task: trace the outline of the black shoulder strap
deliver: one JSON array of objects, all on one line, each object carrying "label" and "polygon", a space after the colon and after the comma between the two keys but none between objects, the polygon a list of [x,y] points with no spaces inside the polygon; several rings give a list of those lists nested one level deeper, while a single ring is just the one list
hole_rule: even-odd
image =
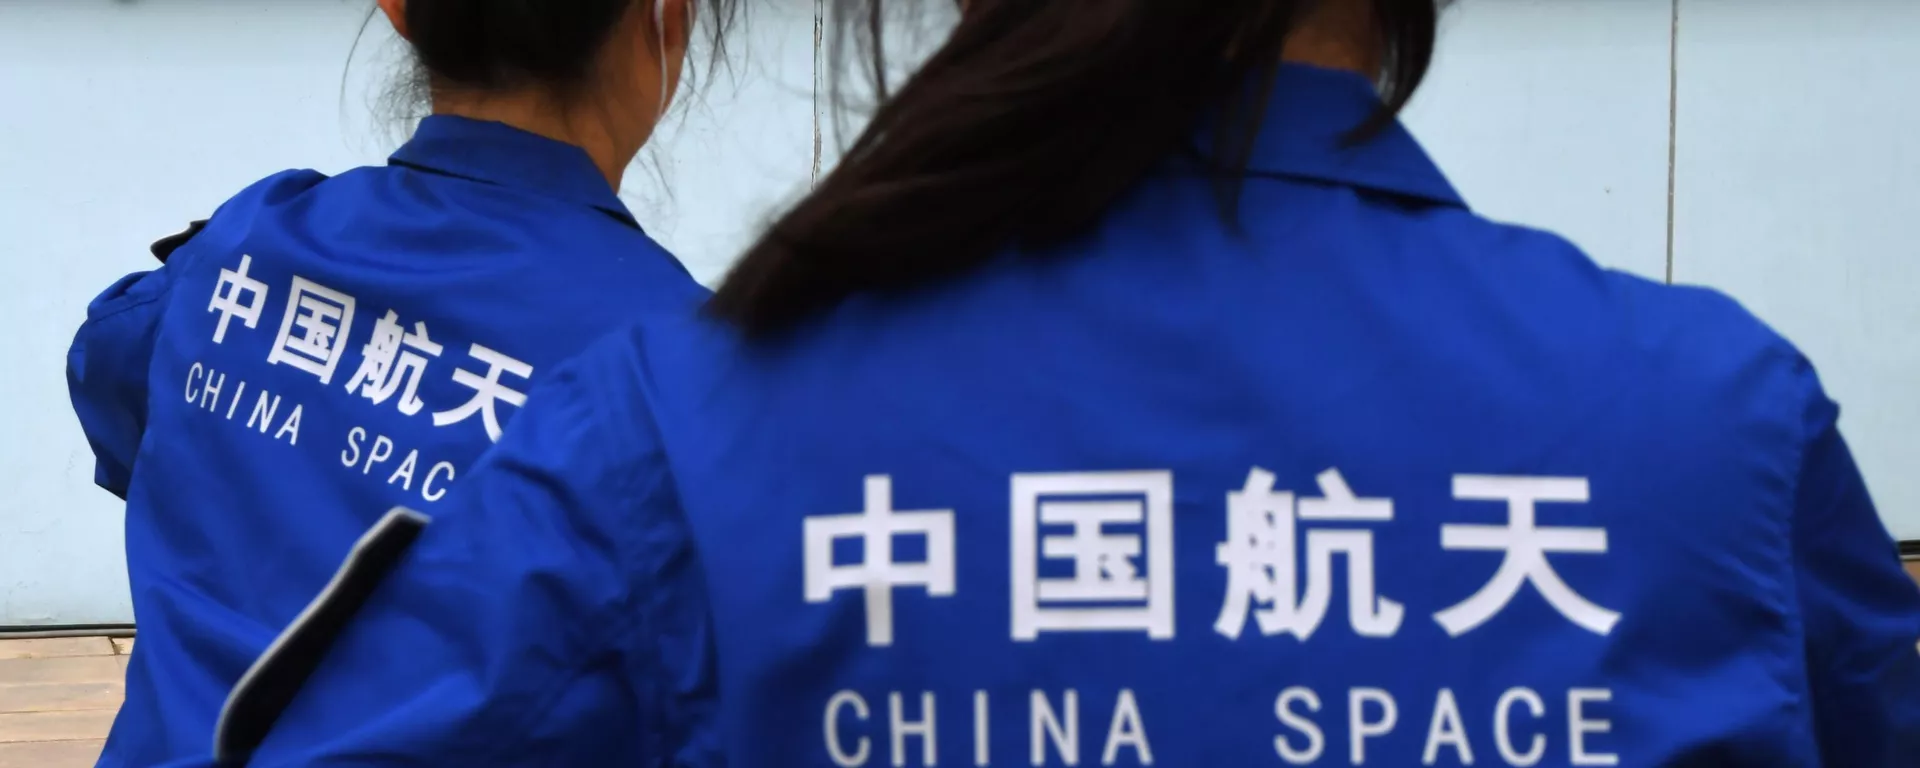
[{"label": "black shoulder strap", "polygon": [[361,537],[323,591],[290,624],[244,674],[229,695],[219,715],[214,735],[213,754],[219,766],[244,765],[263,741],[351,620],[401,559],[431,520],[427,515],[397,506]]},{"label": "black shoulder strap", "polygon": [[203,230],[208,224],[208,220],[199,220],[191,223],[185,231],[168,236],[153,243],[150,248],[152,255],[163,264],[167,262],[172,253],[182,246]]}]

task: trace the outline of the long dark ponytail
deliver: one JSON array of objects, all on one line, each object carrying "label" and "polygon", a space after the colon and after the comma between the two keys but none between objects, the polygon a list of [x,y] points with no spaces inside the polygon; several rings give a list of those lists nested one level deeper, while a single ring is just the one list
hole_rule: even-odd
[{"label": "long dark ponytail", "polygon": [[[1264,113],[1266,88],[1247,87],[1273,77],[1290,34],[1323,0],[969,0],[954,33],[896,93],[885,93],[882,33],[885,0],[831,0],[830,17],[851,27],[866,74],[881,86],[882,103],[836,168],[744,254],[708,307],[753,337],[777,334],[857,293],[901,291],[964,272],[1012,245],[1044,245],[1080,233],[1154,165],[1178,147],[1210,110],[1224,109],[1212,161],[1231,171],[1243,170]],[[1390,124],[1426,74],[1434,50],[1437,0],[1354,0],[1368,3],[1382,38],[1382,109],[1354,132],[1357,140]],[[1238,173],[1221,175],[1220,200],[1225,215],[1237,209]],[[835,56],[836,73],[844,70],[845,57]]]}]

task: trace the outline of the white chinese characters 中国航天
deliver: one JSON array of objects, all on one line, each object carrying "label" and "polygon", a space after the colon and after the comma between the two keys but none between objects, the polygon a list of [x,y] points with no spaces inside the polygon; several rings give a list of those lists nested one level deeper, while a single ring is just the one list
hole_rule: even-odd
[{"label": "white chinese characters \u4e2d\u56fd\u822a\u5929", "polygon": [[440,357],[444,347],[431,341],[425,321],[417,322],[411,332],[402,326],[397,312],[390,310],[375,325],[372,339],[364,346],[362,364],[346,385],[349,392],[358,390],[362,396],[377,405],[392,397],[403,384],[405,388],[397,408],[403,415],[416,415],[424,406],[417,393],[421,377],[425,375],[428,359]]},{"label": "white chinese characters \u4e2d\u56fd\u822a\u5929", "polygon": [[[258,266],[251,255],[242,255],[236,268],[219,270],[207,311],[217,316],[211,335],[214,344],[224,346],[234,328],[256,329],[275,293],[286,297],[280,325],[264,361],[270,366],[284,366],[309,374],[329,393],[349,351],[359,300],[350,294],[298,275],[289,275],[285,289],[277,292],[266,281],[252,274]],[[433,364],[446,353],[445,345],[432,339],[426,320],[404,323],[398,311],[390,309],[374,320],[370,338],[358,348],[361,358],[344,385],[346,395],[369,406],[389,405],[409,420],[429,409],[421,390]],[[305,403],[295,400],[305,392],[279,379],[272,391],[265,385],[254,385],[198,360],[188,370],[184,399],[200,410],[290,446],[299,446]],[[429,421],[436,428],[479,422],[460,429],[477,429],[491,441],[500,439],[505,417],[499,410],[501,402],[518,409],[526,403],[525,387],[534,375],[534,366],[477,342],[468,344],[468,356],[484,367],[484,374],[458,366],[445,376],[456,385],[472,390],[471,397],[431,414]],[[352,426],[342,437],[341,465],[432,502],[442,497],[458,469],[453,462],[424,457],[422,448],[403,449],[394,438],[363,426]]]},{"label": "white chinese characters \u4e2d\u56fd\u822a\u5929", "polygon": [[1447,525],[1442,528],[1443,548],[1450,550],[1488,550],[1504,552],[1503,562],[1490,582],[1481,590],[1454,607],[1439,612],[1434,618],[1456,637],[1485,623],[1506,606],[1528,582],[1565,618],[1595,634],[1608,635],[1620,614],[1595,605],[1578,594],[1558,576],[1545,556],[1550,552],[1596,554],[1607,553],[1607,534],[1603,528],[1543,528],[1535,525],[1537,501],[1584,503],[1589,499],[1588,481],[1583,478],[1558,478],[1455,476],[1454,495],[1457,499],[1508,502],[1509,522],[1506,526]]},{"label": "white chinese characters \u4e2d\u56fd\u822a\u5929", "polygon": [[356,299],[344,293],[296,276],[292,280],[292,290],[279,332],[267,359],[270,364],[286,364],[315,375],[322,385],[329,383],[345,350],[354,315]]},{"label": "white chinese characters \u4e2d\u56fd\u822a\u5929", "polygon": [[[1141,632],[1157,642],[1174,639],[1172,473],[1166,471],[1016,474],[1011,477],[1011,641],[1038,643],[1046,632]],[[1345,556],[1348,624],[1356,638],[1389,639],[1400,633],[1407,607],[1376,590],[1373,528],[1395,520],[1393,500],[1359,496],[1336,467],[1317,476],[1318,498],[1275,489],[1275,475],[1256,466],[1240,489],[1226,492],[1227,538],[1215,545],[1215,562],[1226,571],[1227,588],[1213,629],[1228,640],[1240,639],[1251,613],[1262,636],[1290,635],[1303,644],[1312,638],[1330,609],[1336,554]],[[1590,486],[1586,478],[1462,475],[1453,478],[1455,500],[1506,502],[1509,521],[1496,526],[1443,524],[1438,532],[1440,549],[1501,552],[1500,566],[1480,590],[1430,615],[1448,637],[1459,637],[1490,622],[1529,584],[1563,619],[1597,636],[1609,635],[1621,616],[1581,596],[1554,570],[1548,554],[1601,555],[1608,551],[1604,528],[1539,527],[1537,503],[1587,503]],[[957,594],[954,510],[894,511],[891,476],[868,476],[864,511],[805,518],[804,601],[828,604],[841,589],[863,592],[868,646],[882,649],[896,643],[892,594],[896,588],[919,587],[934,599]],[[1602,711],[1613,691],[1593,685],[1544,694],[1528,685],[1511,685],[1493,702],[1490,732],[1468,739],[1468,721],[1452,687],[1432,692],[1421,756],[1372,754],[1386,764],[1433,763],[1445,752],[1462,764],[1474,764],[1474,744],[1510,766],[1537,766],[1550,750],[1547,700],[1564,700],[1564,752],[1572,766],[1618,766],[1620,758],[1601,744],[1612,723]],[[934,764],[941,724],[956,719],[932,691],[838,691],[826,702],[823,724],[827,757],[840,766]],[[1031,732],[1022,734],[1030,765],[1075,765],[1080,761],[1078,703],[1090,687],[1030,692]],[[1281,729],[1272,739],[1274,756],[1284,764],[1313,765],[1329,750],[1319,690],[1291,685],[1278,691],[1267,720]],[[1347,757],[1351,765],[1368,765],[1368,743],[1400,728],[1401,704],[1389,690],[1360,686],[1346,690]],[[1128,687],[1110,693],[1114,705],[1100,764],[1153,764],[1145,716],[1153,710]],[[993,746],[986,714],[998,692],[974,691],[971,732],[976,765],[988,765]],[[922,563],[895,560],[895,536],[924,536],[927,555]],[[859,563],[834,562],[833,541],[854,536],[864,543]],[[887,698],[887,729],[869,728],[869,695]],[[1042,561],[1057,561],[1071,577],[1043,577]],[[1066,530],[1043,536],[1043,525]],[[875,742],[891,747],[883,760]]]},{"label": "white chinese characters \u4e2d\u56fd\u822a\u5929", "polygon": [[208,310],[220,314],[212,339],[215,344],[223,343],[231,320],[236,316],[241,319],[245,327],[251,329],[257,327],[267,297],[268,289],[265,283],[250,277],[251,255],[242,255],[237,270],[221,269]]},{"label": "white chinese characters \u4e2d\u56fd\u822a\u5929", "polygon": [[1215,630],[1228,638],[1239,638],[1252,602],[1264,603],[1255,616],[1263,635],[1289,633],[1303,641],[1309,639],[1328,611],[1332,584],[1332,563],[1335,552],[1346,554],[1349,602],[1349,622],[1358,635],[1373,637],[1393,636],[1405,615],[1401,604],[1375,594],[1372,532],[1364,529],[1309,530],[1304,537],[1308,558],[1306,594],[1297,589],[1297,523],[1303,521],[1389,522],[1394,510],[1390,499],[1356,499],[1337,469],[1328,470],[1316,478],[1325,498],[1295,500],[1293,493],[1273,491],[1274,475],[1258,468],[1250,471],[1244,490],[1228,493],[1228,539],[1217,546],[1216,562],[1229,571],[1227,592]]},{"label": "white chinese characters \u4e2d\u56fd\u822a\u5929", "polygon": [[[892,508],[892,484],[889,476],[870,476],[865,479],[864,510],[860,513],[809,517],[804,521],[805,572],[802,586],[808,603],[824,603],[839,589],[859,588],[864,591],[867,641],[870,646],[892,645],[892,589],[897,586],[923,586],[931,596],[950,596],[954,590],[954,523],[952,510],[897,511]],[[892,556],[894,535],[914,533],[927,538],[927,560],[923,563],[897,563]],[[833,541],[843,538],[859,538],[866,554],[862,563],[845,566],[833,564]]]},{"label": "white chinese characters \u4e2d\u56fd\u822a\u5929", "polygon": [[[1012,639],[1031,642],[1045,631],[1140,631],[1157,640],[1173,638],[1172,519],[1172,475],[1166,472],[1107,472],[1097,473],[1018,474],[1012,477]],[[1043,578],[1038,574],[1041,559],[1070,561],[1073,578]],[[1070,535],[1039,536],[1041,525],[1071,525]]]},{"label": "white chinese characters \u4e2d\u56fd\u822a\u5929", "polygon": [[464,369],[455,370],[453,381],[475,390],[472,398],[459,407],[433,414],[433,423],[437,426],[446,426],[459,423],[479,412],[482,417],[483,425],[490,438],[497,442],[502,432],[501,422],[496,410],[496,404],[503,401],[516,407],[523,406],[526,400],[526,394],[502,383],[501,376],[507,372],[522,380],[530,379],[534,372],[530,365],[476,343],[471,345],[470,356],[488,365],[487,374],[476,374]]}]

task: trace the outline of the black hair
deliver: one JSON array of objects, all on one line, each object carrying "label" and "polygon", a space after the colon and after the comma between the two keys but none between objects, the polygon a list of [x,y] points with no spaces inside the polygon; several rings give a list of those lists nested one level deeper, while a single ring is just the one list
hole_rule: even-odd
[{"label": "black hair", "polygon": [[[1208,162],[1218,169],[1221,214],[1234,224],[1241,181],[1288,38],[1325,0],[967,0],[950,38],[893,94],[886,91],[883,28],[900,20],[885,10],[886,0],[827,0],[834,27],[831,64],[835,78],[846,74],[850,36],[859,72],[874,82],[882,103],[834,170],[769,228],[738,262],[707,308],[751,337],[778,335],[855,294],[897,292],[934,283],[977,267],[1011,246],[1046,246],[1085,231],[1153,166],[1180,148],[1209,112],[1221,114]],[[1380,108],[1348,136],[1360,142],[1392,124],[1430,68],[1441,0],[1349,0],[1368,3],[1381,44]]]},{"label": "black hair", "polygon": [[[404,9],[409,42],[427,86],[494,91],[535,84],[564,91],[586,86],[592,77],[598,57],[614,31],[630,12],[648,13],[654,0],[408,0]],[[687,0],[697,5],[697,12],[711,35],[713,62],[724,57],[724,39],[736,12],[736,0]]]}]

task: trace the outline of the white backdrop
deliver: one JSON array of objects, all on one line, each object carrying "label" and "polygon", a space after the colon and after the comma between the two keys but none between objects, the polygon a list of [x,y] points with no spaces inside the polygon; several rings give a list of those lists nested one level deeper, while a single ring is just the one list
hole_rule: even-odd
[{"label": "white backdrop", "polygon": [[[1844,422],[1889,522],[1903,537],[1920,538],[1920,444],[1920,308],[1904,294],[1920,289],[1920,137],[1914,72],[1920,72],[1920,5],[1907,0],[1461,0],[1448,16],[1438,71],[1409,119],[1476,208],[1490,215],[1562,231],[1607,263],[1644,274],[1728,288],[1806,348],[1847,410]],[[207,212],[247,182],[289,166],[335,171],[381,160],[399,137],[366,109],[393,68],[393,46],[375,27],[347,63],[371,0],[6,0],[0,9],[0,219],[8,250],[0,271],[0,478],[11,492],[0,497],[0,626],[128,622],[118,502],[90,485],[90,456],[64,398],[64,350],[89,298],[119,274],[147,267],[146,244]],[[625,193],[642,222],[706,281],[716,278],[773,206],[799,192],[832,150],[813,96],[816,50],[813,0],[754,2],[730,73],[719,73],[666,130]]]}]

